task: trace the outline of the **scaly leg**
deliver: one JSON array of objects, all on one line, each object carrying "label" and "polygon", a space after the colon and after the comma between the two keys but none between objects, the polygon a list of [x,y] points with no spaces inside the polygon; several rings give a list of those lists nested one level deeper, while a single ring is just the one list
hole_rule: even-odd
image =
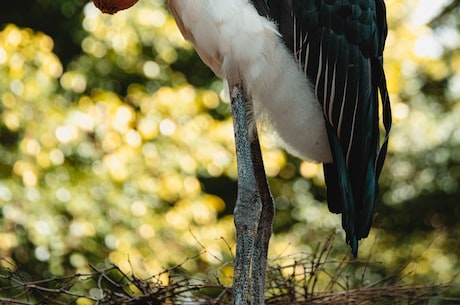
[{"label": "scaly leg", "polygon": [[235,137],[238,172],[238,194],[234,214],[237,238],[237,245],[234,271],[233,300],[233,305],[246,305],[249,287],[249,272],[252,267],[252,280],[251,293],[253,305],[264,305],[265,275],[269,239],[271,235],[274,210],[273,200],[267,183],[256,130],[250,130],[250,124],[252,112],[252,105],[247,101],[242,84],[230,85],[232,113],[235,132]]},{"label": "scaly leg", "polygon": [[257,184],[254,171],[254,166],[251,154],[250,135],[249,125],[250,115],[247,111],[247,102],[243,87],[239,84],[233,85],[229,85],[231,100],[231,105],[234,128],[238,175],[238,191],[237,200],[234,211],[234,219],[236,230],[236,251],[234,271],[233,296],[233,305],[246,305],[248,296],[249,286],[249,275],[257,231],[262,208],[262,202],[257,188]]},{"label": "scaly leg", "polygon": [[257,181],[259,193],[262,200],[262,210],[258,225],[252,261],[252,285],[251,290],[252,304],[257,305],[264,304],[265,288],[265,282],[267,263],[267,259],[269,242],[272,232],[272,227],[275,209],[274,202],[266,177],[263,162],[262,156],[258,139],[254,139],[251,143],[253,160],[255,168],[256,181]]}]

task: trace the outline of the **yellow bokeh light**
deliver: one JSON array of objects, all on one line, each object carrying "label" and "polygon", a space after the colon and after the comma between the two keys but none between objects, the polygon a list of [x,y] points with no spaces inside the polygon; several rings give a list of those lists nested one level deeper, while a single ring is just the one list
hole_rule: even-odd
[{"label": "yellow bokeh light", "polygon": [[7,62],[8,58],[8,55],[6,51],[3,47],[0,46],[0,65],[1,65]]},{"label": "yellow bokeh light", "polygon": [[7,28],[5,32],[7,33],[6,38],[6,42],[12,46],[16,47],[17,46],[19,45],[22,39],[22,35],[20,30],[12,26],[9,26],[9,28]]},{"label": "yellow bokeh light", "polygon": [[188,85],[181,88],[178,93],[179,93],[179,100],[184,103],[191,103],[195,101],[196,96],[196,92],[194,88],[192,86]]},{"label": "yellow bokeh light", "polygon": [[81,93],[85,91],[87,84],[87,82],[85,76],[79,73],[73,72],[67,72],[62,75],[62,76],[60,80],[62,86],[66,89],[71,90],[77,93]]},{"label": "yellow bokeh light", "polygon": [[139,133],[135,130],[131,129],[126,133],[125,138],[127,144],[132,147],[137,147],[141,146],[142,142],[142,139]]},{"label": "yellow bokeh light", "polygon": [[131,206],[131,213],[135,216],[139,217],[145,215],[147,211],[147,208],[145,202],[141,201],[135,201]]},{"label": "yellow bokeh light", "polygon": [[38,44],[39,46],[43,51],[50,52],[52,51],[54,47],[54,43],[52,39],[52,38],[47,35],[41,34],[39,34],[38,37]]},{"label": "yellow bokeh light", "polygon": [[121,139],[119,134],[114,132],[108,132],[102,141],[102,146],[104,150],[104,151],[109,152],[116,150],[121,144]]},{"label": "yellow bokeh light", "polygon": [[154,9],[140,8],[136,16],[136,21],[141,24],[145,26],[148,26],[161,27],[165,24],[167,17],[167,16],[162,10],[156,9]]},{"label": "yellow bokeh light", "polygon": [[7,112],[3,114],[3,117],[4,123],[9,130],[14,131],[18,130],[21,126],[21,122],[20,118],[17,113],[9,112]]},{"label": "yellow bokeh light", "polygon": [[160,132],[165,136],[171,136],[175,133],[176,129],[176,124],[170,119],[165,119],[160,123],[159,128]]},{"label": "yellow bokeh light", "polygon": [[31,170],[27,169],[29,170],[25,170],[22,174],[22,178],[24,185],[29,187],[33,187],[37,185],[38,180],[37,173],[36,175],[35,171]]},{"label": "yellow bokeh light", "polygon": [[[6,251],[16,246],[17,246],[18,242],[17,237],[15,233],[0,232],[0,240],[2,240],[2,243],[0,243],[0,250],[2,251]],[[0,266],[3,267],[1,264],[0,262]]]},{"label": "yellow bokeh light", "polygon": [[149,140],[153,139],[157,136],[159,131],[157,122],[152,118],[147,117],[140,120],[137,127],[138,131],[144,140]]},{"label": "yellow bokeh light", "polygon": [[143,224],[139,227],[138,231],[141,237],[146,240],[153,238],[155,235],[155,231],[153,227],[151,225],[147,224]]},{"label": "yellow bokeh light", "polygon": [[80,297],[76,300],[76,304],[79,305],[91,305],[95,304],[95,301],[92,300],[88,298],[84,297]]},{"label": "yellow bokeh light", "polygon": [[316,177],[321,168],[321,164],[308,162],[307,161],[303,161],[301,164],[300,168],[300,172],[302,176],[308,179],[312,179],[312,178]]},{"label": "yellow bokeh light", "polygon": [[205,91],[202,96],[202,99],[205,106],[210,109],[214,109],[218,107],[220,103],[220,101],[219,97],[215,92],[211,91]]},{"label": "yellow bokeh light", "polygon": [[143,66],[143,71],[145,76],[151,79],[154,79],[158,77],[161,71],[161,70],[158,64],[153,61],[146,61]]},{"label": "yellow bokeh light", "polygon": [[60,77],[63,72],[63,68],[60,62],[53,56],[49,56],[44,59],[44,62],[42,68],[48,75],[54,78],[56,78]]},{"label": "yellow bokeh light", "polygon": [[198,195],[201,191],[201,186],[199,180],[195,177],[186,177],[184,180],[184,187],[187,194],[190,194],[187,196],[191,196]]},{"label": "yellow bokeh light", "polygon": [[135,115],[131,107],[125,106],[121,106],[116,109],[114,120],[113,119],[112,124],[113,128],[121,133],[125,133],[129,128],[131,123],[135,118]]},{"label": "yellow bokeh light", "polygon": [[73,125],[66,125],[62,126],[59,126],[55,131],[55,135],[58,141],[62,143],[68,143],[74,141],[78,138],[79,133],[77,128]]},{"label": "yellow bokeh light", "polygon": [[129,172],[124,162],[120,157],[122,157],[120,155],[112,154],[113,155],[109,155],[105,156],[103,160],[105,168],[107,169],[111,176],[115,181],[121,182],[126,180],[129,176]]},{"label": "yellow bokeh light", "polygon": [[188,225],[188,220],[181,214],[175,211],[175,209],[173,209],[166,213],[165,218],[166,222],[172,227],[173,227],[177,230],[183,230],[187,229]]}]

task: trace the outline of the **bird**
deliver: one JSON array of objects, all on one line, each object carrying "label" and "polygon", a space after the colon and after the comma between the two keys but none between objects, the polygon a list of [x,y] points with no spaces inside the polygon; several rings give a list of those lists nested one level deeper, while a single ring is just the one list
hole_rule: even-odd
[{"label": "bird", "polygon": [[[250,294],[251,304],[264,305],[265,275],[268,249],[275,209],[274,202],[264,169],[256,122],[263,121],[277,136],[281,144],[291,154],[304,160],[322,162],[329,210],[334,213],[341,214],[346,243],[350,246],[352,255],[357,258],[359,240],[368,236],[372,224],[379,189],[378,182],[387,152],[392,120],[390,102],[383,65],[383,54],[387,32],[385,0],[166,0],[167,5],[185,39],[191,42],[201,59],[218,76],[227,82],[234,127],[238,177],[238,192],[234,212],[236,232],[236,248],[233,290],[233,305],[246,305]],[[139,0],[92,0],[101,11],[111,14],[134,5]]]}]

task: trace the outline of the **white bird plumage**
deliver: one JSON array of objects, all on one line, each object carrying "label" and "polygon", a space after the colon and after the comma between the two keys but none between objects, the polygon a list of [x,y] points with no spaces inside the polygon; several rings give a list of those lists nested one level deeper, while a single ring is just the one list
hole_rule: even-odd
[{"label": "white bird plumage", "polygon": [[276,25],[271,21],[260,16],[252,4],[247,0],[227,0],[223,1],[209,0],[186,1],[182,0],[167,0],[168,5],[177,22],[180,29],[185,38],[192,42],[202,60],[220,77],[231,82],[242,82],[248,95],[253,99],[256,121],[263,120],[278,136],[282,145],[291,153],[303,159],[330,163],[332,159],[325,127],[323,112],[310,84],[292,55],[283,43]]}]

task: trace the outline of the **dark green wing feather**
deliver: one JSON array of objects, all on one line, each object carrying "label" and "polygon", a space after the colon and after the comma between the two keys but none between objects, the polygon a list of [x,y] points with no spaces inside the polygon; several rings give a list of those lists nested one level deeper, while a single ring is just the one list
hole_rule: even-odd
[{"label": "dark green wing feather", "polygon": [[[378,190],[378,180],[386,154],[388,137],[391,126],[391,114],[383,67],[382,55],[387,32],[385,3],[380,0],[251,0],[260,14],[273,20],[277,23],[284,42],[304,70],[306,76],[313,83],[316,95],[323,108],[329,140],[334,161],[323,165],[327,188],[328,207],[333,213],[342,213],[342,224],[346,234],[346,239],[352,249],[353,254],[357,256],[358,240],[367,236],[371,227]],[[382,145],[379,127],[379,99],[385,133]]]}]

